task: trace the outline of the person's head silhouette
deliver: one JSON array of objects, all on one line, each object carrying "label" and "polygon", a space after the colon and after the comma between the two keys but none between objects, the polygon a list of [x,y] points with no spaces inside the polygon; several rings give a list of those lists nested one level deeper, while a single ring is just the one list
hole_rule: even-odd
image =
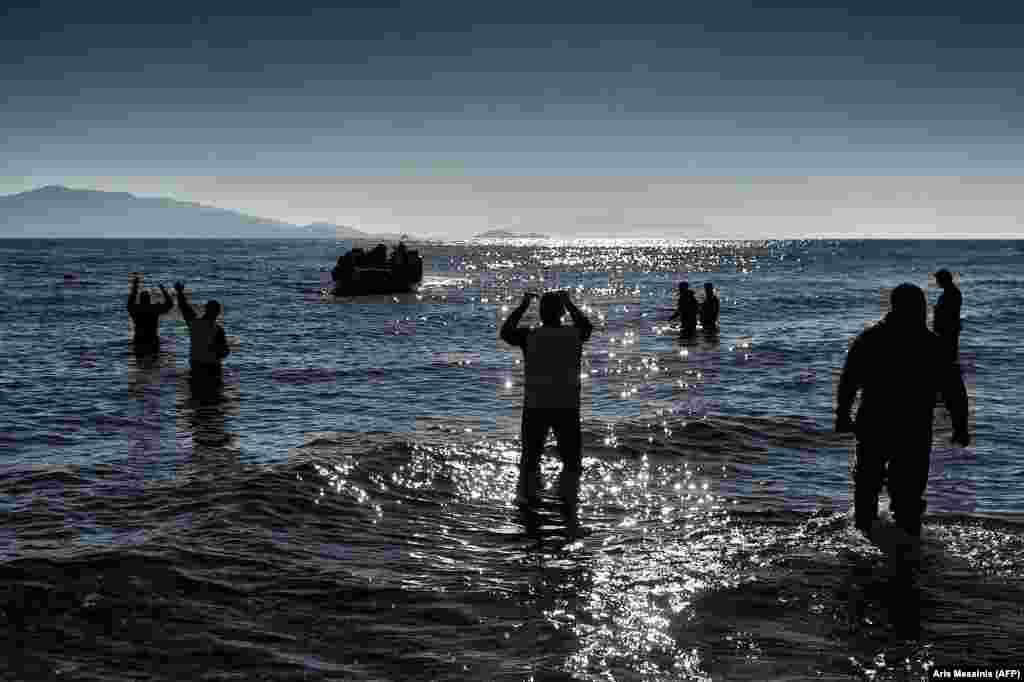
[{"label": "person's head silhouette", "polygon": [[925,325],[927,316],[927,300],[923,291],[914,284],[904,283],[894,288],[890,296],[891,310],[890,316],[896,321],[906,323],[912,323],[919,322]]},{"label": "person's head silhouette", "polygon": [[710,282],[706,282],[704,285],[705,292],[709,295],[713,293],[713,284]]},{"label": "person's head silhouette", "polygon": [[953,277],[950,271],[944,268],[937,271],[934,275],[935,279],[940,286],[945,287],[953,283]]},{"label": "person's head silhouette", "polygon": [[545,292],[540,299],[539,312],[543,325],[558,325],[565,311],[561,296],[558,292]]},{"label": "person's head silhouette", "polygon": [[221,306],[218,301],[214,300],[209,300],[205,307],[205,317],[208,319],[216,319],[219,314],[221,310]]},{"label": "person's head silhouette", "polygon": [[689,285],[688,281],[684,281],[679,284],[679,293],[682,294],[689,290]]}]

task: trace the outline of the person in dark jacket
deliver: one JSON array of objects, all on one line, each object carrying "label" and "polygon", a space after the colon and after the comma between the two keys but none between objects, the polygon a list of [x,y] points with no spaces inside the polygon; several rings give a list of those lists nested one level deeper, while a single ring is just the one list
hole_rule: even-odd
[{"label": "person in dark jacket", "polygon": [[960,316],[962,304],[962,296],[960,291],[954,283],[952,275],[949,270],[941,269],[934,274],[936,281],[943,290],[934,309],[933,330],[945,344],[948,356],[956,363],[958,359],[959,337],[961,329],[961,323]]},{"label": "person in dark jacket", "polygon": [[696,331],[698,312],[700,306],[693,291],[690,289],[687,281],[684,281],[679,284],[679,294],[676,311],[669,319],[670,322],[680,318],[680,335],[691,335]]},{"label": "person in dark jacket", "polygon": [[[536,294],[527,293],[519,306],[508,317],[501,328],[500,337],[508,343],[522,349],[524,356],[525,389],[521,431],[522,449],[520,464],[519,501],[524,503],[537,498],[541,455],[549,430],[554,430],[563,464],[560,488],[564,501],[575,506],[581,472],[580,378],[582,346],[590,337],[593,327],[588,318],[572,303],[566,291],[546,292],[540,299],[541,328],[518,328],[520,321]],[[566,327],[560,323],[566,309],[570,313],[574,326]]]},{"label": "person in dark jacket", "polygon": [[159,285],[164,298],[164,303],[152,303],[149,292],[144,291],[139,295],[140,278],[137,273],[133,278],[127,304],[127,310],[132,320],[134,328],[133,346],[138,355],[159,354],[159,317],[173,309],[174,301],[162,284]]},{"label": "person in dark jacket", "polygon": [[[927,303],[923,290],[911,284],[900,284],[891,293],[891,310],[883,320],[860,334],[850,348],[838,387],[836,418],[836,432],[854,432],[858,438],[855,473],[855,526],[868,536],[877,517],[878,496],[884,482],[889,493],[895,524],[913,536],[920,535],[921,518],[926,506],[924,495],[929,473],[936,394],[941,390],[953,424],[953,441],[965,447],[969,445],[967,393],[958,365],[949,362],[944,345],[926,326]],[[849,415],[857,390],[862,390],[861,404],[854,422]]]},{"label": "person in dark jacket", "polygon": [[217,320],[222,308],[217,300],[208,300],[202,317],[198,317],[187,300],[183,283],[177,281],[174,286],[178,296],[178,304],[189,331],[191,339],[190,348],[190,363],[191,371],[190,378],[194,389],[202,390],[219,387],[223,383],[222,362],[230,352],[224,329]]},{"label": "person in dark jacket", "polygon": [[718,297],[715,295],[713,285],[710,281],[704,284],[705,294],[704,299],[700,305],[700,320],[703,331],[709,333],[714,332],[717,328],[720,309],[720,303]]}]

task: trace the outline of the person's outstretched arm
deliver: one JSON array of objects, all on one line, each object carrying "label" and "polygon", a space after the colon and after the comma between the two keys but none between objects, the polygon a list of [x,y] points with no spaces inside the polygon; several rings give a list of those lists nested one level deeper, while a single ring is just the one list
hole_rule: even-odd
[{"label": "person's outstretched arm", "polygon": [[525,334],[528,330],[518,328],[518,324],[528,308],[532,298],[537,298],[537,294],[531,292],[527,292],[519,306],[513,310],[505,321],[500,332],[500,337],[505,341],[511,345],[522,346]]},{"label": "person's outstretched arm", "polygon": [[961,372],[959,364],[946,362],[947,367],[945,371],[942,392],[944,401],[951,418],[953,429],[952,441],[966,448],[970,443],[970,436],[968,432],[968,401],[966,389]]},{"label": "person's outstretched arm", "polygon": [[580,336],[581,342],[586,342],[590,337],[593,329],[593,325],[584,313],[577,308],[571,300],[567,291],[562,291],[561,294],[563,304],[570,314],[574,324],[580,331]]},{"label": "person's outstretched arm", "polygon": [[139,276],[136,273],[133,277],[126,307],[130,313],[135,306],[140,282]]},{"label": "person's outstretched arm", "polygon": [[855,397],[862,384],[862,373],[863,337],[856,340],[849,350],[840,379],[837,392],[836,431],[841,433],[853,431],[853,422],[850,413]]},{"label": "person's outstretched arm", "polygon": [[174,306],[174,301],[170,294],[166,289],[162,283],[159,286],[159,287],[164,298],[164,302],[161,309],[161,314],[164,314],[170,311]]},{"label": "person's outstretched arm", "polygon": [[178,305],[181,312],[182,316],[191,329],[191,321],[196,317],[195,313],[192,309],[187,300],[184,290],[184,285],[180,282],[176,282],[174,286],[178,296]]}]

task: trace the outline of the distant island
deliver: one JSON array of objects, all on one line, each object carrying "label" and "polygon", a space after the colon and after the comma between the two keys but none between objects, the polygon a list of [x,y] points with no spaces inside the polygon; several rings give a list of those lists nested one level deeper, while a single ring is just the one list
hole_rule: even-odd
[{"label": "distant island", "polygon": [[[369,241],[396,241],[403,235],[367,233],[350,227],[319,223],[300,226],[280,221],[257,217],[234,211],[161,197],[140,197],[129,193],[76,189],[55,184],[16,194],[0,196],[0,238],[158,238],[229,239],[307,239]],[[407,235],[407,241],[423,241]]]},{"label": "distant island", "polygon": [[506,230],[494,229],[473,236],[474,239],[550,239],[549,235],[538,233],[516,233]]}]

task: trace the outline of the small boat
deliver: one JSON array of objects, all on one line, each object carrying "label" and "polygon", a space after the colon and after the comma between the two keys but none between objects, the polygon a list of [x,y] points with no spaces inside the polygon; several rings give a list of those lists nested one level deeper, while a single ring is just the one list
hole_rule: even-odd
[{"label": "small boat", "polygon": [[339,259],[332,272],[334,287],[329,293],[335,296],[351,296],[406,293],[411,292],[422,281],[423,271],[423,261],[416,250],[407,250],[401,241],[389,258],[387,254],[387,247],[380,244],[368,253],[359,248],[352,249]]}]

